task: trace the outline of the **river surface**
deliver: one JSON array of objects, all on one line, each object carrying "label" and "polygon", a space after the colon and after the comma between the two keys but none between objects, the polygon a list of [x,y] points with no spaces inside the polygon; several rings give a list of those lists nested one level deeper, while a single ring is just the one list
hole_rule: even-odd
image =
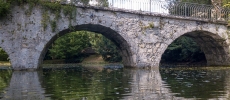
[{"label": "river surface", "polygon": [[53,68],[58,65],[54,65],[45,67],[40,71],[14,71],[6,69],[0,69],[0,89],[1,93],[0,98],[3,100],[209,100],[230,100],[230,68],[220,68],[222,67],[214,68],[162,68],[159,70],[129,69],[123,68],[119,65],[108,65],[103,67],[99,66],[89,67],[84,67],[76,65],[68,65],[58,66],[58,68]]}]

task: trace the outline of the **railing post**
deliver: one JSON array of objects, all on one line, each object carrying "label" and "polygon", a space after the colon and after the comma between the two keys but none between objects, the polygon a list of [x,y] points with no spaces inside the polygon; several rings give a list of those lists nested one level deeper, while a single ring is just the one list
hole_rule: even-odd
[{"label": "railing post", "polygon": [[187,7],[186,8],[187,4],[185,1],[185,9],[184,7],[185,14],[185,18],[187,15],[187,11],[186,9]]},{"label": "railing post", "polygon": [[129,9],[133,9],[132,4],[133,6],[133,4],[132,0],[131,0],[130,4],[131,2],[131,8]]},{"label": "railing post", "polygon": [[112,0],[112,7],[114,7],[114,0]]},{"label": "railing post", "polygon": [[149,1],[150,5],[149,8],[150,6],[150,11],[149,11],[151,14],[151,0]]}]

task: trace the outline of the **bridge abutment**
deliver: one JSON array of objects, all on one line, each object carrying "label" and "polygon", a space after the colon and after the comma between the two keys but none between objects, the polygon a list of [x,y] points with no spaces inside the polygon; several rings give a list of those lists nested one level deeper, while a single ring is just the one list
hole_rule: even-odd
[{"label": "bridge abutment", "polygon": [[11,65],[14,70],[37,70],[41,64],[39,60],[40,53],[39,55],[39,53],[26,48],[23,48],[23,50],[22,48],[20,52],[20,49],[17,53],[13,53],[18,56],[12,57],[11,58]]}]

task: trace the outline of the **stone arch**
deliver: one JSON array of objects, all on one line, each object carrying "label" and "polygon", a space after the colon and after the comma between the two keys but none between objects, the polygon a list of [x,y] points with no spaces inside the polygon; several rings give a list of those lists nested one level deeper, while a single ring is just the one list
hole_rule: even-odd
[{"label": "stone arch", "polygon": [[228,61],[229,61],[229,45],[227,43],[226,39],[217,34],[211,33],[213,32],[199,30],[195,30],[195,31],[186,32],[183,34],[182,34],[174,39],[170,41],[170,42],[164,49],[160,57],[162,57],[163,54],[167,48],[173,41],[182,36],[186,36],[191,38],[199,45],[201,49],[204,53],[207,61],[207,65],[210,66],[225,66],[230,64]]},{"label": "stone arch", "polygon": [[39,60],[39,64],[41,64],[48,49],[53,42],[59,37],[68,33],[76,31],[89,31],[102,34],[104,36],[110,40],[115,43],[115,45],[119,48],[122,58],[124,66],[133,66],[132,64],[133,62],[131,54],[130,45],[128,43],[120,34],[108,27],[103,26],[98,24],[83,24],[81,25],[77,25],[73,27],[66,29],[65,29],[61,31],[57,34],[52,37],[45,45],[40,55]]}]

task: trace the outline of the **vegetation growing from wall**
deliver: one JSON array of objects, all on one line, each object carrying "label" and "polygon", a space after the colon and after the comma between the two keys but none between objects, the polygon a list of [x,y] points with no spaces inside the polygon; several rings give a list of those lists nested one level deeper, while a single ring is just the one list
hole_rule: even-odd
[{"label": "vegetation growing from wall", "polygon": [[2,18],[6,16],[8,13],[9,15],[12,6],[26,4],[24,3],[28,3],[32,6],[30,6],[31,8],[34,4],[35,5],[40,1],[38,0],[0,0],[0,18]]},{"label": "vegetation growing from wall", "polygon": [[[57,15],[55,18],[55,19],[58,18],[59,15],[62,9],[65,15],[69,15],[70,17],[70,19],[72,19],[74,14],[73,13],[75,7],[72,7],[73,4],[78,4],[80,2],[84,4],[84,5],[88,5],[89,4],[89,0],[71,0],[70,4],[66,5],[62,5],[61,2],[67,1],[65,0],[0,0],[0,17],[4,17],[8,14],[9,14],[12,7],[15,6],[20,6],[27,4],[29,5],[29,9],[26,13],[26,14],[30,14],[34,6],[38,5],[43,6],[45,11],[50,10],[51,10],[51,12]],[[99,6],[108,6],[108,0],[95,0],[97,1]]]},{"label": "vegetation growing from wall", "polygon": [[[111,42],[107,39],[105,38],[101,35],[90,35],[86,32],[75,32],[64,36],[56,41],[55,42],[52,47],[49,51],[49,55],[45,57],[47,58],[45,59],[74,59],[78,58],[79,63],[84,57],[81,52],[84,48],[89,47],[93,47],[97,52],[103,56],[104,60],[111,62],[114,62],[121,61],[121,56],[119,56],[116,46]],[[69,27],[71,27],[71,21],[74,21],[76,16],[76,7],[72,6],[72,3],[80,2],[76,0],[75,0],[68,5],[63,5],[61,4],[62,0],[0,0],[0,16],[1,18],[7,16],[7,14],[9,14],[12,7],[17,6],[26,7],[23,5],[26,5],[30,8],[26,8],[25,15],[30,16],[34,7],[37,6],[42,6],[42,18],[41,23],[45,31],[49,25],[54,33],[55,32],[57,25],[56,23],[61,16],[61,13],[65,16],[69,18],[70,23]],[[99,6],[109,6],[105,4],[108,4],[107,0],[97,0]],[[86,5],[89,3],[89,0],[80,0]],[[54,14],[54,17],[50,18],[50,14]],[[93,43],[92,41],[98,41]],[[0,53],[4,55],[4,53],[0,52]],[[103,49],[99,48],[103,47]],[[103,40],[98,40],[101,39]]]},{"label": "vegetation growing from wall", "polygon": [[[71,23],[72,19],[73,21],[75,16],[76,18],[76,8],[71,5],[61,5],[60,2],[42,2],[39,4],[43,6],[43,18],[41,22],[44,30],[46,30],[46,29],[48,25],[49,24],[50,24],[52,31],[55,32],[57,26],[56,23],[61,16],[60,13],[61,15],[61,11],[63,11],[63,14],[69,18],[70,25],[68,26],[72,26]],[[52,20],[50,17],[49,13],[54,14],[55,17]]]},{"label": "vegetation growing from wall", "polygon": [[[73,26],[71,22],[76,20],[76,7],[73,6],[73,4],[77,4],[80,2],[84,4],[84,5],[88,5],[89,4],[89,0],[71,0],[71,1],[68,5],[64,5],[60,3],[63,2],[67,1],[65,0],[0,0],[0,18],[6,17],[10,12],[11,8],[14,6],[19,6],[28,5],[29,7],[25,12],[26,15],[31,15],[31,13],[34,7],[38,5],[41,6],[42,6],[42,18],[41,23],[44,31],[45,30],[46,30],[49,25],[51,26],[52,32],[55,32],[57,26],[59,26],[56,23],[61,16],[61,12],[63,12],[64,15],[69,18],[69,27]],[[106,0],[97,0],[99,6],[108,6],[108,1]],[[54,18],[52,18],[51,19],[50,14],[54,14]]]},{"label": "vegetation growing from wall", "polygon": [[[47,0],[0,0],[0,18],[6,17],[9,12],[10,14],[10,8],[12,8],[14,6],[21,6],[26,5],[25,4],[29,6],[29,7],[25,12],[26,15],[31,15],[31,13],[34,7],[38,5],[41,6],[42,6],[42,17],[41,23],[43,27],[44,30],[46,30],[47,26],[50,24],[52,31],[55,32],[57,26],[56,23],[57,22],[61,15],[61,11],[63,11],[63,14],[68,17],[70,22],[70,26],[71,26],[71,22],[74,18],[76,15],[76,8],[71,4],[67,5],[63,5],[59,2],[61,1]],[[49,13],[54,14],[55,17],[51,19],[49,14],[51,14]]]}]

